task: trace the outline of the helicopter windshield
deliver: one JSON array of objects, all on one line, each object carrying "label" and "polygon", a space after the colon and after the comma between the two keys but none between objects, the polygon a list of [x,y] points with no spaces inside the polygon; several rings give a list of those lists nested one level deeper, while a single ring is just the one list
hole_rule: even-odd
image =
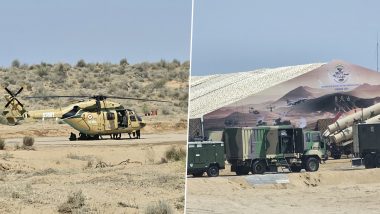
[{"label": "helicopter windshield", "polygon": [[73,109],[66,113],[62,115],[62,119],[71,117],[73,116],[80,110],[78,106],[74,106]]},{"label": "helicopter windshield", "polygon": [[139,116],[137,116],[138,121],[140,121],[141,123],[142,119],[140,116]]}]

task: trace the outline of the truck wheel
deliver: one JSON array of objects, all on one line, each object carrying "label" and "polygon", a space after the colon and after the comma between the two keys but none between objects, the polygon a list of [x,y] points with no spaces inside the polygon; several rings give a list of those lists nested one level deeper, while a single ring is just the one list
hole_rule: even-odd
[{"label": "truck wheel", "polygon": [[205,172],[199,172],[191,174],[194,176],[192,177],[202,177],[204,173]]},{"label": "truck wheel", "polygon": [[290,168],[291,172],[299,172],[303,169],[301,168],[303,167],[295,165],[291,165]]},{"label": "truck wheel", "polygon": [[256,160],[252,165],[252,173],[255,174],[264,174],[266,170],[266,163],[265,165],[264,161]]},{"label": "truck wheel", "polygon": [[370,168],[374,168],[376,167],[375,156],[371,154],[367,154],[366,156],[365,154],[364,161],[365,168],[370,169]]},{"label": "truck wheel", "polygon": [[377,155],[376,156],[376,167],[380,167],[380,154],[379,154]]},{"label": "truck wheel", "polygon": [[310,157],[306,159],[305,168],[306,171],[311,172],[317,171],[319,168],[319,160],[317,158],[313,157]]},{"label": "truck wheel", "polygon": [[217,166],[213,165],[209,167],[207,171],[207,175],[210,177],[217,177],[219,174],[219,168]]}]

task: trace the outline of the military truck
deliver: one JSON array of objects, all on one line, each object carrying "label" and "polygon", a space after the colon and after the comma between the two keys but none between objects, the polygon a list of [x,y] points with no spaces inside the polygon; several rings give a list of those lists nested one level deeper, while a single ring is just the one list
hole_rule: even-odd
[{"label": "military truck", "polygon": [[380,167],[380,123],[363,123],[361,124],[355,124],[353,127],[353,141],[354,153],[359,158],[352,158],[352,165],[360,165],[364,162],[365,168],[373,168]]},{"label": "military truck", "polygon": [[188,142],[188,157],[187,170],[187,174],[191,174],[195,177],[200,177],[206,172],[209,177],[215,177],[219,175],[219,170],[225,168],[224,143],[220,141],[201,141],[197,142]]},{"label": "military truck", "polygon": [[225,143],[226,151],[226,159],[231,165],[231,170],[238,175],[245,175],[251,172],[254,174],[262,174],[268,171],[277,172],[278,167],[286,168],[293,172],[299,172],[303,169],[310,172],[318,170],[320,161],[326,156],[325,152],[326,147],[325,143],[321,141],[320,133],[317,131],[305,131],[300,128],[296,128],[292,126],[261,126],[259,127],[229,128],[225,128],[223,138]]}]

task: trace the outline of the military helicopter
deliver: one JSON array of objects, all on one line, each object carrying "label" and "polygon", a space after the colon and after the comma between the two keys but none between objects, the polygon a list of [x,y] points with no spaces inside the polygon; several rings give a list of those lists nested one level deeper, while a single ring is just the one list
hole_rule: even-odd
[{"label": "military helicopter", "polygon": [[[79,132],[79,137],[77,138],[76,134],[71,133],[69,140],[73,141],[78,139],[80,140],[95,140],[103,137],[101,135],[109,135],[114,139],[121,139],[121,133],[128,133],[131,138],[131,133],[135,137],[140,139],[140,131],[146,124],[141,117],[136,114],[134,110],[125,108],[121,104],[107,100],[108,98],[115,99],[121,99],[158,102],[170,102],[170,101],[150,99],[126,97],[110,96],[99,95],[93,96],[29,96],[24,98],[29,99],[63,98],[79,98],[83,99],[87,98],[90,100],[75,103],[63,108],[27,111],[24,106],[16,97],[23,90],[22,86],[15,94],[7,88],[4,89],[9,93],[4,97],[7,101],[3,114],[10,124],[16,124],[21,120],[28,118],[40,119],[49,118],[59,118]],[[10,110],[6,109],[10,106]]]}]

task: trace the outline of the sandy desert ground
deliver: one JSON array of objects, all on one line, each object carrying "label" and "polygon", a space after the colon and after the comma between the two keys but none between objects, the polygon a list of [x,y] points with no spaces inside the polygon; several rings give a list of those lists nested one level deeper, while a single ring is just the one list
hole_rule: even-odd
[{"label": "sandy desert ground", "polygon": [[[147,207],[161,200],[170,207],[174,213],[183,213],[184,206],[185,160],[173,161],[175,160],[163,161],[164,153],[172,147],[186,149],[186,125],[182,126],[186,121],[170,121],[161,121],[153,123],[142,133],[142,139],[132,139],[126,138],[119,140],[80,141],[70,142],[67,138],[72,129],[66,125],[49,122],[26,123],[19,126],[8,126],[0,125],[0,136],[6,139],[6,150],[0,150],[0,213],[58,213],[58,210],[76,213],[144,213]],[[21,145],[22,137],[26,135],[35,137],[34,150],[28,150],[16,149],[17,145]],[[69,196],[73,196],[68,204]]]},{"label": "sandy desert ground", "polygon": [[351,168],[351,163],[349,159],[344,159],[340,160],[330,160],[320,166],[320,170],[312,173],[303,172],[299,173],[283,173],[289,178],[289,183],[255,185],[247,181],[254,176],[262,176],[258,175],[236,176],[227,169],[222,172],[220,177],[214,178],[203,177],[201,178],[193,178],[188,175],[187,184],[187,196],[186,209],[187,213],[258,213],[262,214],[267,213],[337,213],[380,213],[380,207],[379,203],[380,193],[380,169]]}]

